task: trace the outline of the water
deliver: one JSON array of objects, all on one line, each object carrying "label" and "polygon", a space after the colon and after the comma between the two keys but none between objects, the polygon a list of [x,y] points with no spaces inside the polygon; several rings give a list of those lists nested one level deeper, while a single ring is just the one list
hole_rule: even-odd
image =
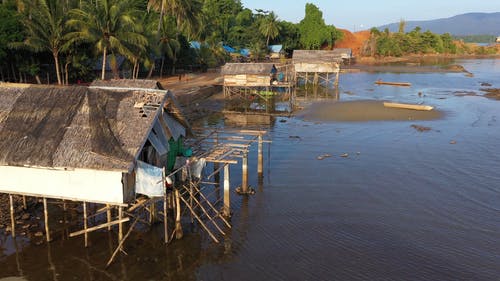
[{"label": "water", "polygon": [[[436,120],[408,121],[328,122],[309,121],[298,118],[279,118],[269,129],[273,141],[266,156],[264,183],[260,184],[253,177],[250,182],[258,192],[249,198],[233,196],[233,229],[221,244],[211,243],[206,235],[188,230],[185,238],[166,247],[161,242],[162,226],[134,234],[126,245],[127,256],[123,255],[105,272],[104,266],[113,248],[107,233],[94,233],[90,235],[92,246],[84,250],[82,239],[57,240],[51,244],[36,246],[27,241],[18,241],[19,251],[15,251],[10,237],[0,236],[0,247],[6,249],[0,257],[0,278],[8,276],[23,276],[29,280],[494,280],[500,279],[500,182],[498,145],[500,141],[500,102],[477,96],[456,96],[455,92],[478,92],[482,81],[500,88],[500,60],[470,60],[457,62],[476,75],[472,78],[459,74],[432,74],[355,73],[342,75],[340,100],[384,100],[429,104],[444,112],[444,116]],[[377,80],[412,82],[411,88],[372,85]],[[412,128],[412,124],[430,127],[431,131],[419,132]],[[221,126],[222,121],[211,117],[206,126]],[[251,176],[255,174],[255,155],[249,159]],[[237,170],[232,176],[232,187],[240,182]],[[327,152],[333,156],[320,161],[316,157]],[[347,152],[348,157],[339,157]]]}]

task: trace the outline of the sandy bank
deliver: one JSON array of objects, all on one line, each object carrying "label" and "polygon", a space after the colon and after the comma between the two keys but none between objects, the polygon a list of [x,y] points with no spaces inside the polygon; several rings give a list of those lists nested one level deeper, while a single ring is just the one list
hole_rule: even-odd
[{"label": "sandy bank", "polygon": [[352,122],[375,121],[397,121],[420,120],[432,120],[441,118],[444,114],[438,110],[424,111],[385,107],[382,101],[367,101],[351,101],[347,102],[323,101],[320,103],[314,103],[308,108],[297,114],[298,117],[311,121],[337,121]]}]

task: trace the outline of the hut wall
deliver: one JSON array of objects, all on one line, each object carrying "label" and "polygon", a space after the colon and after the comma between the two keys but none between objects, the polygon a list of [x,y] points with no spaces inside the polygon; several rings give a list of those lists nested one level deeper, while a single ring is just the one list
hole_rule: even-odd
[{"label": "hut wall", "polygon": [[339,64],[337,63],[307,63],[301,62],[299,63],[294,63],[295,71],[301,73],[309,72],[310,73],[335,73],[339,72]]},{"label": "hut wall", "polygon": [[270,75],[264,75],[244,74],[241,74],[237,75],[224,75],[224,86],[246,86],[250,87],[269,86],[270,84]]},{"label": "hut wall", "polygon": [[124,203],[122,181],[122,172],[118,171],[103,171],[82,169],[68,170],[61,170],[37,168],[5,166],[0,166],[0,175],[9,175],[2,178],[0,182],[0,193],[24,194],[34,196],[51,198],[102,203],[120,204]]}]

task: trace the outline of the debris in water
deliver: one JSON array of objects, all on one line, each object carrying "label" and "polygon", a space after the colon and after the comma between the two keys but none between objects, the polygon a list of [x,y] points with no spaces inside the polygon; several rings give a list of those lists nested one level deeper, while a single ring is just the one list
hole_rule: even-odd
[{"label": "debris in water", "polygon": [[450,141],[450,144],[456,144],[456,142],[457,141],[454,140]]},{"label": "debris in water", "polygon": [[414,124],[410,126],[420,132],[430,131],[432,129],[429,127],[422,126]]},{"label": "debris in water", "polygon": [[345,154],[339,155],[344,158],[350,157],[349,156],[349,154],[347,153],[343,153]]},{"label": "debris in water", "polygon": [[294,139],[301,139],[301,137],[300,136],[292,135],[293,136],[289,136],[289,138]]},{"label": "debris in water", "polygon": [[319,160],[323,160],[325,158],[332,157],[332,155],[327,153],[320,155],[316,158]]}]

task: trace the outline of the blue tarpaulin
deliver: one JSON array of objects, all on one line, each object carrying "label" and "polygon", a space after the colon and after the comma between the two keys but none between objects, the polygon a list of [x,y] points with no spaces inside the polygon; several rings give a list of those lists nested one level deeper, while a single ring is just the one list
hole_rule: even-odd
[{"label": "blue tarpaulin", "polygon": [[223,47],[227,52],[231,53],[235,53],[236,51],[235,49],[229,46],[225,45],[223,45]]}]

